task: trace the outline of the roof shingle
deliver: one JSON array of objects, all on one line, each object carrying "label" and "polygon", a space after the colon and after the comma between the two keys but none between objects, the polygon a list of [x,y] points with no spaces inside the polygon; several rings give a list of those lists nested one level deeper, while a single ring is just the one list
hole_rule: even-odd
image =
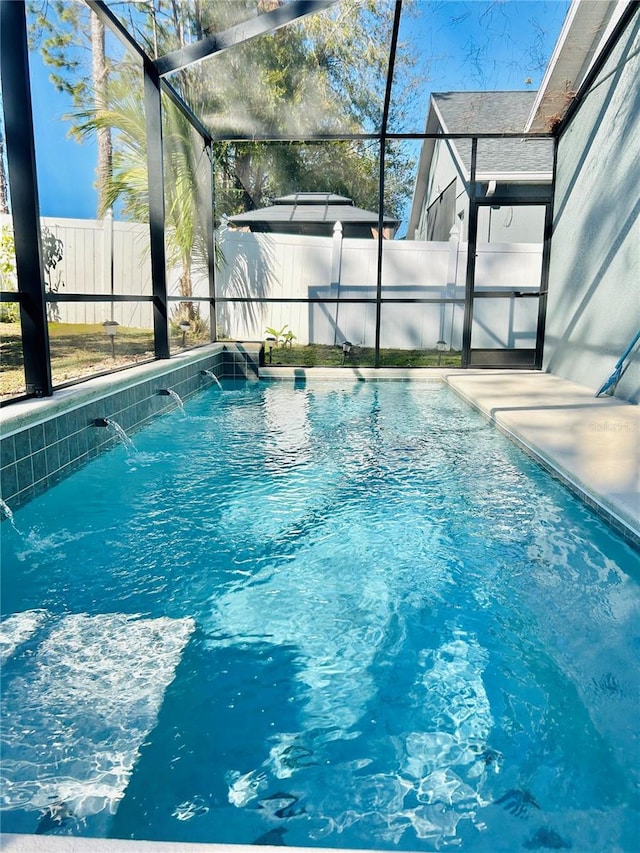
[{"label": "roof shingle", "polygon": [[[524,128],[536,97],[536,91],[506,91],[502,92],[458,92],[434,93],[431,98],[441,118],[443,133],[523,133],[526,137]],[[478,141],[477,172],[482,173],[531,173],[550,172],[553,164],[553,140],[524,138],[520,139],[482,139]],[[452,140],[451,145],[455,147],[465,168],[469,173],[471,158],[471,140]]]}]

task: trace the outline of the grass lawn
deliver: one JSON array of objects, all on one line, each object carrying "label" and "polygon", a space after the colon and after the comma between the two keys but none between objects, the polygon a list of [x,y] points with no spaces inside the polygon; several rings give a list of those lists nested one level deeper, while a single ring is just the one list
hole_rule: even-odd
[{"label": "grass lawn", "polygon": [[[110,338],[106,335],[102,324],[79,324],[49,323],[49,332],[53,386],[77,379],[154,358],[153,330],[122,326],[118,327],[115,339],[115,358],[112,357]],[[2,369],[0,375],[0,397],[16,396],[25,393],[20,323],[0,323],[0,360]],[[182,351],[182,332],[172,330],[170,339],[171,353]],[[204,343],[205,339],[198,340],[192,335],[187,335],[187,344]]]},{"label": "grass lawn", "polygon": [[[368,367],[374,365],[375,353],[374,348],[354,346],[350,354],[344,357],[341,346],[322,345],[318,344],[298,345],[288,346],[281,345],[273,349],[271,356],[271,366],[295,366],[314,367],[345,366],[357,366]],[[461,367],[461,353],[454,351],[439,353],[433,350],[380,349],[380,366],[389,367]],[[265,365],[270,365],[269,354],[265,353]]]},{"label": "grass lawn", "polygon": [[[115,359],[111,353],[111,343],[101,324],[79,324],[49,323],[53,386],[130,364],[153,359],[153,330],[119,326],[115,339]],[[17,396],[25,392],[20,324],[16,323],[0,323],[0,397]],[[343,366],[342,346],[311,344],[307,345],[279,346],[272,351],[272,365],[315,367]],[[434,350],[411,350],[385,349],[380,352],[380,366],[415,367],[435,367],[440,365],[444,367],[460,367],[460,352],[438,353]],[[355,347],[344,360],[345,366],[374,366],[374,348]],[[182,351],[182,332],[171,329],[171,353]],[[197,338],[190,333],[187,337],[187,347],[206,342],[206,337]],[[269,365],[269,354],[265,361]]]}]

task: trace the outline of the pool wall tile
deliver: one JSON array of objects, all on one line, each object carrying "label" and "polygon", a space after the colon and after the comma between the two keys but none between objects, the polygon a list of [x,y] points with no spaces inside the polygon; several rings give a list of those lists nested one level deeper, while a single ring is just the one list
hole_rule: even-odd
[{"label": "pool wall tile", "polygon": [[69,455],[69,463],[72,464],[77,460],[80,455],[80,447],[77,433],[74,433],[68,437]]},{"label": "pool wall tile", "polygon": [[42,449],[33,454],[32,455],[33,479],[34,483],[41,481],[47,477],[47,473],[46,450]]},{"label": "pool wall tile", "polygon": [[43,424],[40,424],[33,427],[29,430],[30,438],[31,453],[34,454],[42,450],[45,446],[45,437]]},{"label": "pool wall tile", "polygon": [[56,443],[58,439],[58,421],[59,419],[55,417],[44,423],[45,445],[46,447],[50,447]]},{"label": "pool wall tile", "polygon": [[[170,362],[159,361],[101,378],[99,384],[104,389],[96,393],[92,380],[69,389],[65,389],[37,403],[23,425],[11,430],[11,407],[6,407],[7,417],[2,421],[0,440],[0,487],[2,497],[12,509],[25,503],[76,470],[92,458],[117,446],[119,440],[109,428],[95,426],[94,421],[99,418],[112,418],[129,434],[134,433],[161,415],[175,411],[178,401],[157,392],[166,389],[174,390],[183,401],[210,388],[215,383],[211,377],[203,376],[201,370],[211,370],[218,379],[257,378],[260,359],[261,343],[218,343],[198,351],[193,350]],[[68,398],[63,402],[57,402],[62,396]]]},{"label": "pool wall tile", "polygon": [[30,455],[31,450],[30,447],[30,441],[29,430],[24,430],[24,431],[14,436],[15,446],[15,461],[21,460]]},{"label": "pool wall tile", "polygon": [[0,472],[0,487],[2,491],[2,494],[12,495],[18,492],[17,466],[15,462],[4,466],[3,466]]},{"label": "pool wall tile", "polygon": [[77,434],[79,448],[78,451],[77,456],[85,456],[88,451],[88,429],[83,427]]},{"label": "pool wall tile", "polygon": [[70,450],[70,441],[69,437],[65,437],[58,442],[59,458],[60,468],[63,468],[68,465],[71,457]]},{"label": "pool wall tile", "polygon": [[57,441],[45,447],[47,474],[49,477],[55,474],[60,467],[59,447]]},{"label": "pool wall tile", "polygon": [[27,490],[33,483],[33,469],[31,456],[27,456],[22,458],[16,462],[18,484],[18,488],[20,492]]},{"label": "pool wall tile", "polygon": [[11,436],[1,442],[0,443],[0,468],[4,469],[4,467],[15,463],[16,456],[14,436]]}]

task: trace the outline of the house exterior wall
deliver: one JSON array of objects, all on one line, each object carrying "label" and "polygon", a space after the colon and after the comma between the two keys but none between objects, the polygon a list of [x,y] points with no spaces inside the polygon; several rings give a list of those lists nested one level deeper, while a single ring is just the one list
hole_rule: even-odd
[{"label": "house exterior wall", "polygon": [[[436,140],[433,153],[427,187],[419,220],[413,239],[420,241],[427,240],[446,241],[449,237],[449,230],[453,224],[462,225],[463,229],[462,239],[467,239],[464,231],[468,217],[468,198],[464,184],[457,168],[449,146],[444,140]],[[439,230],[435,233],[429,227],[429,209],[450,186],[455,181],[455,220],[446,226],[439,223]],[[463,210],[463,220],[458,219],[456,215]]]},{"label": "house exterior wall", "polygon": [[479,207],[477,241],[489,243],[534,243],[539,244],[543,243],[545,212],[544,205],[502,205],[498,207],[487,206]]},{"label": "house exterior wall", "polygon": [[[462,241],[468,240],[469,199],[465,181],[459,170],[451,151],[451,144],[444,140],[435,140],[427,186],[415,232],[410,239],[443,241],[448,240],[451,227],[455,225]],[[545,209],[541,206],[517,204],[507,207],[503,205],[499,211],[488,207],[479,209],[477,240],[481,242],[521,243],[542,241]],[[533,196],[543,196],[549,193],[549,183],[499,183],[495,192],[503,198],[513,198],[514,202],[524,202]],[[455,197],[455,202],[448,196],[451,192]],[[485,192],[488,185],[486,181],[482,187]],[[446,210],[437,208],[440,203]]]},{"label": "house exterior wall", "polygon": [[[610,374],[640,325],[640,12],[636,12],[559,141],[544,359],[544,370],[597,390]],[[640,403],[640,355],[638,351],[617,387],[616,397]]]}]

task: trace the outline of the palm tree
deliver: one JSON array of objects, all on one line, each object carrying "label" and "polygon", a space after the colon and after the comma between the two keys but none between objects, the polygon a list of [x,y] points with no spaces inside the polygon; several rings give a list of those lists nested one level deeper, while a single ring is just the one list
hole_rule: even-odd
[{"label": "palm tree", "polygon": [[[164,154],[166,251],[168,268],[178,270],[178,293],[185,298],[174,320],[185,319],[194,320],[198,314],[189,298],[193,295],[193,272],[207,270],[207,238],[202,213],[204,204],[212,202],[203,198],[203,191],[208,185],[205,171],[211,168],[202,139],[175,105],[167,97],[163,102],[163,148]],[[101,216],[117,205],[125,218],[138,222],[149,222],[146,135],[142,82],[138,68],[129,66],[110,81],[107,106],[74,113],[74,133],[83,138],[102,128],[111,128],[114,144],[112,174],[108,177]]]}]

